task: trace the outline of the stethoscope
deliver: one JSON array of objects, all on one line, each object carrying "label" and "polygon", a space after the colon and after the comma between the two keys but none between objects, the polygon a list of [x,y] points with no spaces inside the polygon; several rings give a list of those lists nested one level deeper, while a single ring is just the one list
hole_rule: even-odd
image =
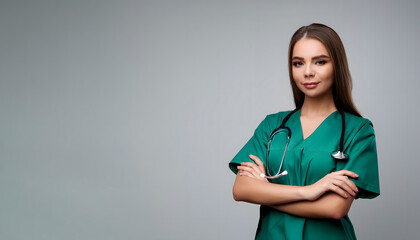
[{"label": "stethoscope", "polygon": [[[284,160],[287,150],[288,145],[291,137],[291,131],[289,127],[285,126],[285,124],[291,116],[291,115],[301,108],[297,108],[289,113],[283,120],[280,126],[275,129],[270,135],[267,147],[266,162],[266,170],[267,176],[263,173],[260,174],[261,177],[269,179],[275,179],[288,174],[287,170],[281,171]],[[271,142],[276,134],[281,132],[287,132],[287,138],[283,154],[278,172],[274,175],[270,175],[269,164],[269,158],[270,146]],[[345,121],[344,112],[338,109],[342,119],[342,125],[340,141],[339,150],[331,153],[332,157],[337,160],[344,160],[348,159],[348,155],[343,152],[343,145],[345,126]]]}]

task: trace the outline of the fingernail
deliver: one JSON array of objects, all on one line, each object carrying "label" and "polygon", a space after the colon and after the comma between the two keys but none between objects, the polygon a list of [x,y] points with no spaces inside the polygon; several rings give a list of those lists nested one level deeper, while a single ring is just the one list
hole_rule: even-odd
[{"label": "fingernail", "polygon": [[242,175],[242,173],[239,173],[239,175]]}]

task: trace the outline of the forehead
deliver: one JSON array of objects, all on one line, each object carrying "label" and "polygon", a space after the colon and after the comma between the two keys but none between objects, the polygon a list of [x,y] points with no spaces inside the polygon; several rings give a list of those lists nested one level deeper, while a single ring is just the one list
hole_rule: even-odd
[{"label": "forehead", "polygon": [[315,56],[324,55],[329,56],[328,51],[325,46],[322,42],[316,39],[312,38],[302,38],[295,43],[292,56],[293,57],[297,56],[306,58],[307,57],[312,58],[310,57]]}]

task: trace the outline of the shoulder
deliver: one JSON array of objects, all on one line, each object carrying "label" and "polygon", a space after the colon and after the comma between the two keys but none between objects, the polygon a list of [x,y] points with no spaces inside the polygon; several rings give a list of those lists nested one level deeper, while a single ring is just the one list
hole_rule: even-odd
[{"label": "shoulder", "polygon": [[346,112],[345,111],[345,115],[346,125],[348,122],[348,126],[357,127],[361,127],[365,125],[369,125],[373,127],[373,124],[369,119],[357,116],[353,114]]},{"label": "shoulder", "polygon": [[290,110],[286,111],[281,111],[279,112],[266,115],[262,122],[259,125],[256,130],[256,132],[266,133],[269,134],[275,129],[281,125],[281,123],[286,116],[292,111]]},{"label": "shoulder", "polygon": [[273,127],[273,129],[278,127],[286,116],[291,112],[292,112],[292,110],[288,110],[286,111],[281,111],[276,113],[268,114],[265,119],[265,122],[266,120],[268,126]]},{"label": "shoulder", "polygon": [[369,119],[357,116],[347,112],[345,112],[345,117],[346,131],[347,135],[351,136],[355,137],[354,136],[362,134],[374,135],[374,129],[373,124]]}]

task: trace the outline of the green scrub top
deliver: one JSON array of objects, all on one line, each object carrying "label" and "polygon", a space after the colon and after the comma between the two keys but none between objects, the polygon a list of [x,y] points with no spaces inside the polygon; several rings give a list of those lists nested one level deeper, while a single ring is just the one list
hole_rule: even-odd
[{"label": "green scrub top", "polygon": [[[350,179],[359,187],[359,192],[356,198],[375,198],[380,194],[376,145],[374,129],[370,120],[344,112],[346,125],[344,137],[344,152],[350,156],[348,160],[336,160],[331,157],[331,153],[338,150],[340,140],[342,123],[341,114],[337,111],[330,114],[317,128],[311,135],[304,139],[300,120],[300,109],[289,118],[285,125],[291,129],[291,137],[282,169],[288,171],[288,175],[269,181],[273,183],[300,186],[310,185],[316,182],[331,172],[344,169],[352,171],[360,176],[356,179]],[[255,239],[298,240],[317,240],[356,239],[353,227],[348,215],[339,220],[332,219],[304,218],[292,215],[279,211],[267,206],[261,205],[260,210],[260,217]],[[266,167],[267,142],[272,131],[280,125],[283,119],[291,110],[269,115],[261,122],[250,139],[229,164],[230,168],[236,175],[238,171],[236,167],[242,162],[254,162],[249,158],[250,154],[258,156]],[[281,133],[274,136],[270,146],[269,165],[271,175],[277,173],[283,154],[286,136]]]}]

